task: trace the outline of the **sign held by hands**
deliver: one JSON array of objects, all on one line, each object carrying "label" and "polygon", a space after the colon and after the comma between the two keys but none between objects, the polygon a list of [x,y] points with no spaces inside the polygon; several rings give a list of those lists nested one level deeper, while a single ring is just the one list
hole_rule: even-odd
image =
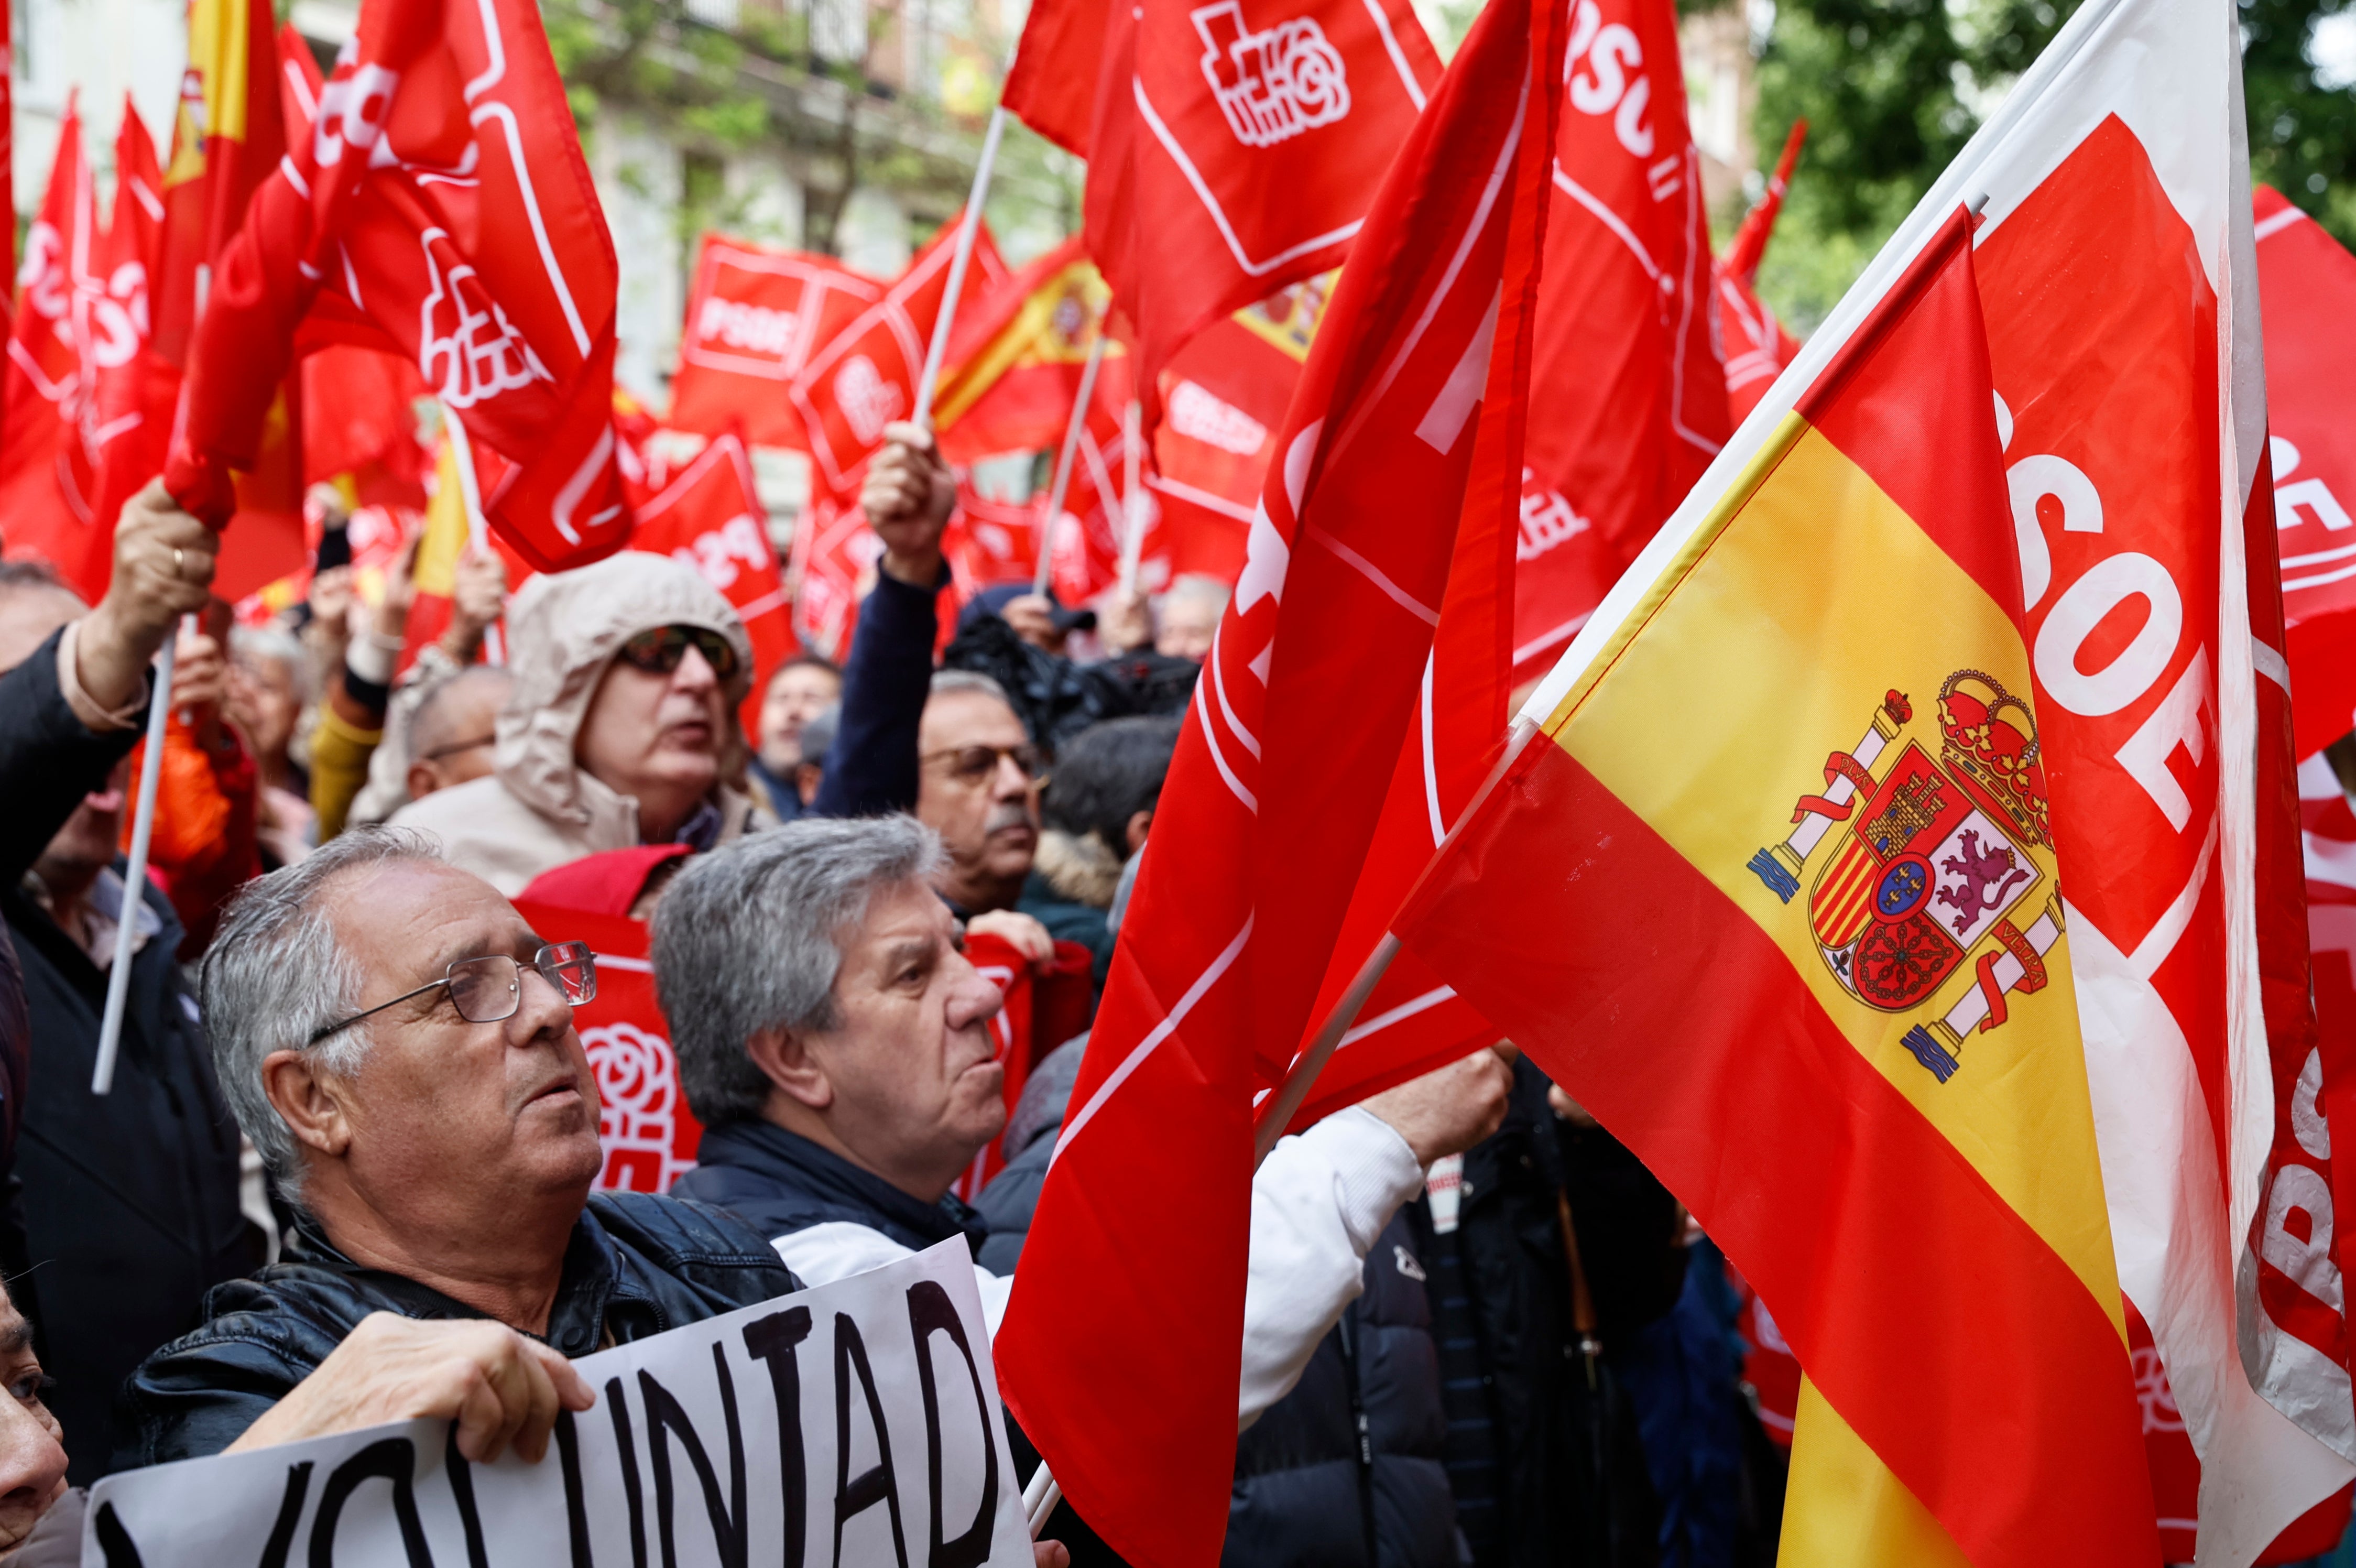
[{"label": "sign held by hands", "polygon": [[287,1568],[287,1564],[405,1564],[407,1568],[573,1568],[658,1562],[669,1568],[746,1568],[755,1563],[1028,1568],[1033,1560],[996,1391],[988,1337],[965,1244],[955,1240],[883,1268],[583,1359],[574,1364],[598,1394],[590,1412],[561,1414],[547,1458],[471,1465],[456,1452],[451,1423],[425,1420],[112,1476],[93,1488],[84,1528],[83,1568]]}]

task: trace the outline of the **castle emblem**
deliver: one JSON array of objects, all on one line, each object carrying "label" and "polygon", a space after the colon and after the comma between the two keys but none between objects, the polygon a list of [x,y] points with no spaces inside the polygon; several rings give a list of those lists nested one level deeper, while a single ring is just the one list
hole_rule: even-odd
[{"label": "castle emblem", "polygon": [[2008,994],[2033,994],[2048,983],[2044,960],[2063,929],[2058,890],[2029,852],[2052,843],[2035,720],[2026,704],[1988,674],[1965,669],[1949,676],[1938,694],[1936,756],[1905,734],[1914,714],[1905,694],[1890,690],[1855,747],[1826,757],[1823,792],[1801,796],[1793,811],[1794,830],[1783,843],[1755,854],[1747,867],[1786,904],[1798,893],[1810,860],[1819,866],[1806,902],[1810,933],[1823,961],[1844,989],[1869,1008],[1903,1015],[1934,1003],[1959,973],[1966,982],[1947,1006],[1932,1011],[1903,1036],[1909,1051],[1943,1083],[1954,1073],[1965,1036],[1998,1027],[2008,1018]]}]

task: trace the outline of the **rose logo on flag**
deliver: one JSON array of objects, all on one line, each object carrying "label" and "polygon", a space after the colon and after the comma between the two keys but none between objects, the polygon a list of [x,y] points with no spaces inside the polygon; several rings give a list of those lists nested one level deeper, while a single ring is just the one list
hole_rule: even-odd
[{"label": "rose logo on flag", "polygon": [[626,1022],[581,1030],[581,1039],[596,1080],[600,1101],[600,1140],[607,1160],[597,1185],[603,1190],[631,1190],[662,1193],[695,1165],[676,1154],[677,1120],[681,1100],[673,1054],[667,1040]]},{"label": "rose logo on flag", "polygon": [[[1910,1030],[1903,1043],[1942,1083],[1954,1074],[1963,1036],[2000,1026],[2008,1016],[2007,993],[2035,993],[2048,983],[2044,960],[2063,929],[2058,891],[2029,851],[2051,845],[2037,728],[2027,705],[1990,675],[1968,669],[1952,673],[1940,688],[1935,757],[1905,733],[1914,713],[1903,693],[1890,691],[1857,746],[1826,758],[1824,793],[1802,796],[1793,811],[1794,832],[1782,843],[1754,854],[1747,867],[1788,904],[1812,852],[1835,838],[1805,906],[1815,945],[1837,981],[1853,998],[1878,1011],[1904,1014],[1926,1003],[1967,963],[1970,983],[1945,1011]],[[2041,909],[2029,901],[2043,888]]]},{"label": "rose logo on flag", "polygon": [[838,371],[832,383],[835,398],[859,441],[865,446],[880,442],[884,425],[898,414],[902,406],[901,389],[884,381],[873,360],[864,355],[853,354]]},{"label": "rose logo on flag", "polygon": [[1257,453],[1268,437],[1267,426],[1192,381],[1180,381],[1168,396],[1167,422],[1173,431],[1240,456]]},{"label": "rose logo on flag", "polygon": [[1231,131],[1248,146],[1269,146],[1344,117],[1352,106],[1344,61],[1315,19],[1294,17],[1255,34],[1245,27],[1238,0],[1223,0],[1188,14],[1205,48],[1200,64]]}]

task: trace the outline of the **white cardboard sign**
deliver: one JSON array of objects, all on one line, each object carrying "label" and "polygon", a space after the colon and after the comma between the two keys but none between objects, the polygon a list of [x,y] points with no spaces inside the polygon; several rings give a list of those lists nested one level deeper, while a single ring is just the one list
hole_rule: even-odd
[{"label": "white cardboard sign", "polygon": [[111,1476],[92,1489],[83,1531],[83,1568],[1029,1568],[1033,1559],[998,1400],[987,1332],[965,1242],[957,1239],[883,1268],[577,1360],[598,1399],[593,1410],[562,1418],[544,1461],[469,1465],[455,1451],[449,1422],[423,1421]]}]

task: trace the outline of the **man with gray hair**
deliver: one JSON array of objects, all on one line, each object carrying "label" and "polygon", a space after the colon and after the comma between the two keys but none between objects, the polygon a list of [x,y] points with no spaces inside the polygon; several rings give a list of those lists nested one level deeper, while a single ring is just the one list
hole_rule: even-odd
[{"label": "man with gray hair", "polygon": [[[594,959],[584,943],[544,940],[488,883],[442,860],[429,838],[399,829],[354,829],[299,864],[252,883],[230,906],[200,974],[204,1016],[224,1095],[299,1214],[283,1262],[213,1291],[204,1326],[151,1356],[127,1390],[135,1430],[128,1464],[174,1460],[420,1415],[459,1416],[462,1449],[476,1458],[511,1441],[536,1458],[560,1408],[587,1409],[589,1393],[565,1359],[798,1289],[762,1236],[728,1217],[666,1197],[589,1192],[601,1164],[596,1088],[572,1013],[595,993]],[[291,1398],[321,1368],[337,1374]]]},{"label": "man with gray hair", "polygon": [[[948,1193],[952,1182],[1004,1125],[1003,1073],[986,1026],[1002,998],[963,956],[958,922],[931,889],[942,860],[937,834],[906,816],[862,822],[801,822],[698,857],[674,882],[655,913],[651,958],[689,1104],[705,1128],[697,1166],[674,1192],[733,1209],[755,1224],[800,1278],[823,1284],[960,1235],[977,1249],[988,1231],[978,1215]],[[1512,1076],[1486,1049],[1282,1140],[1254,1177],[1239,1419],[1247,1423],[1284,1394],[1361,1286],[1365,1255],[1398,1208],[1417,1194],[1430,1163],[1478,1143],[1501,1122]],[[1012,1283],[976,1265],[977,1282],[993,1332]]]}]

